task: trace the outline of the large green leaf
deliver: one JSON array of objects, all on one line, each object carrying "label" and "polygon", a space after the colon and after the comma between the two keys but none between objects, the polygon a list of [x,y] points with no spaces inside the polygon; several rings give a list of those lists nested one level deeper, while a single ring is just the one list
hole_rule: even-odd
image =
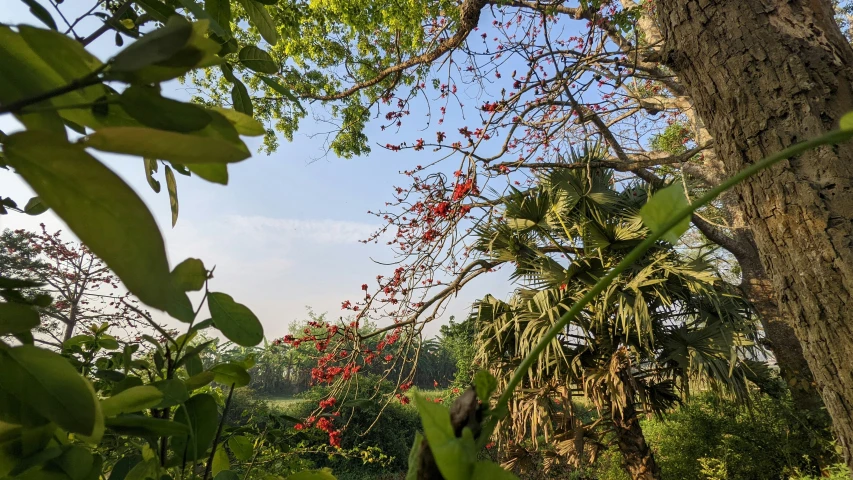
[{"label": "large green leaf", "polygon": [[125,480],[125,478],[132,468],[142,460],[141,456],[137,455],[126,455],[121,458],[113,467],[110,473],[108,480]]},{"label": "large green leaf", "polygon": [[277,64],[269,54],[262,49],[252,45],[247,45],[242,48],[238,54],[239,61],[246,67],[254,71],[261,73],[273,74],[277,73],[279,69]]},{"label": "large green leaf", "polygon": [[147,305],[164,310],[180,320],[189,321],[193,318],[192,306],[184,293],[174,288],[166,258],[164,243],[154,219],[142,200],[123,180],[78,146],[69,144],[63,139],[47,132],[25,131],[8,136],[4,144],[4,151],[8,162],[85,244],[115,272],[129,290]]},{"label": "large green leaf", "polygon": [[186,292],[191,291],[197,291],[203,288],[207,279],[207,272],[201,259],[188,258],[176,266],[173,270],[171,274],[176,287]]},{"label": "large green leaf", "polygon": [[228,447],[237,459],[241,461],[246,461],[250,460],[253,454],[253,446],[252,442],[247,436],[235,435],[228,439]]},{"label": "large green leaf", "polygon": [[180,16],[172,16],[164,26],[145,35],[121,51],[113,58],[111,70],[115,72],[134,72],[143,68],[171,59],[188,46],[193,35],[193,25]]},{"label": "large green leaf", "polygon": [[230,462],[226,451],[223,445],[218,445],[213,460],[212,465],[211,472],[214,477],[215,478],[220,472],[225,471],[230,469]]},{"label": "large green leaf", "polygon": [[185,404],[178,408],[175,414],[175,421],[189,425],[193,433],[192,437],[178,436],[172,439],[172,448],[178,458],[185,458],[190,461],[205,457],[205,452],[211,447],[219,422],[219,414],[216,402],[213,397],[207,394],[198,394],[189,399]]},{"label": "large green leaf", "polygon": [[182,380],[178,379],[167,379],[152,383],[151,386],[162,392],[162,400],[153,407],[160,409],[177,405],[183,403],[189,398],[188,389]]},{"label": "large green leaf", "polygon": [[146,86],[132,86],[125,89],[119,97],[119,102],[128,114],[145,126],[157,129],[186,133],[201,130],[213,121],[211,116],[203,107],[162,97],[157,88]]},{"label": "large green leaf", "polygon": [[421,451],[421,447],[423,440],[423,436],[420,432],[416,432],[414,441],[409,453],[407,474],[405,480],[418,480],[418,469],[420,461],[419,455]]},{"label": "large green leaf", "polygon": [[135,3],[153,18],[162,23],[166,23],[170,17],[176,15],[175,10],[159,0],[135,0]]},{"label": "large green leaf", "polygon": [[102,128],[87,137],[85,144],[99,150],[160,159],[187,165],[194,164],[225,163],[237,162],[248,158],[251,154],[234,127],[224,116],[212,111],[208,111],[212,118],[211,124],[199,131],[186,134],[140,127],[118,127]]},{"label": "large green leaf", "polygon": [[235,110],[218,107],[211,107],[211,109],[222,115],[229,120],[239,134],[250,136],[259,136],[264,134],[265,130],[263,124],[248,115],[242,113]]},{"label": "large green leaf", "polygon": [[252,0],[238,0],[248,15],[250,24],[256,28],[264,40],[270,44],[275,45],[279,39],[275,23],[271,17],[265,6]]},{"label": "large green leaf", "polygon": [[227,40],[231,38],[231,0],[205,0],[204,4],[205,4],[204,10],[216,24],[220,26],[226,34],[225,36],[219,35],[223,40]]},{"label": "large green leaf", "polygon": [[[185,380],[186,388],[191,391],[207,385],[214,381],[215,375],[213,372],[207,371],[202,371]],[[195,363],[192,361],[187,361],[187,371],[190,372],[191,368],[196,368],[191,366]],[[197,354],[192,357],[196,359],[199,361]],[[199,367],[203,369],[203,366]]]},{"label": "large green leaf", "polygon": [[77,372],[65,358],[53,352],[28,345],[0,350],[0,389],[10,393],[42,416],[71,432],[89,435],[95,434],[100,412],[97,398],[85,379]]},{"label": "large green leaf", "polygon": [[190,431],[186,424],[163,419],[156,418],[140,415],[118,415],[120,416],[105,419],[105,426],[117,433],[125,435],[144,436],[166,436],[185,435]]},{"label": "large green leaf", "polygon": [[263,340],[263,328],[259,320],[249,308],[234,301],[232,297],[224,293],[214,292],[208,295],[208,305],[214,325],[230,340],[241,346],[255,346]]},{"label": "large green leaf", "polygon": [[190,164],[186,166],[191,172],[204,179],[211,182],[220,184],[227,185],[229,177],[228,173],[227,164],[217,163],[200,163],[196,164]]},{"label": "large green leaf", "polygon": [[159,404],[163,398],[163,392],[154,386],[146,385],[144,386],[132,387],[101,401],[102,411],[106,417],[110,417],[124,413],[129,413],[141,411]]},{"label": "large green leaf", "polygon": [[[652,231],[656,233],[663,229],[664,225],[673,218],[677,212],[689,206],[683,187],[680,183],[673,183],[655,193],[641,209],[640,214],[645,225]],[[689,216],[682,220],[674,227],[663,234],[661,238],[673,244],[677,243],[682,234],[689,228],[690,222]]]},{"label": "large green leaf", "polygon": [[474,377],[474,382],[477,398],[482,402],[487,405],[492,394],[497,387],[498,384],[496,379],[488,370],[479,370]]},{"label": "large green leaf", "polygon": [[241,366],[229,363],[214,366],[210,370],[215,376],[214,378],[216,382],[226,386],[230,386],[233,384],[235,388],[243,387],[249,384],[251,380],[249,373]]},{"label": "large green leaf", "polygon": [[221,25],[219,23],[208,11],[196,2],[196,0],[178,0],[178,2],[186,8],[195,18],[200,20],[203,19],[209,23],[209,27],[212,33],[217,36],[225,39],[230,38],[230,33]]},{"label": "large green leaf", "polygon": [[39,325],[40,321],[38,313],[31,306],[15,303],[0,303],[0,335],[14,334],[28,332]]},{"label": "large green leaf", "polygon": [[504,469],[499,465],[489,461],[479,461],[474,464],[473,476],[471,476],[471,480],[518,480],[518,477],[512,473]]},{"label": "large green leaf", "polygon": [[470,480],[473,469],[473,464],[476,459],[476,451],[473,437],[469,429],[463,430],[463,438],[457,438],[454,433],[450,417],[450,412],[445,406],[426,401],[423,397],[416,393],[415,402],[422,422],[424,433],[439,470],[446,480]]},{"label": "large green leaf", "polygon": [[214,480],[240,480],[240,476],[239,476],[234,472],[230,470],[223,470],[217,474],[214,478]]}]

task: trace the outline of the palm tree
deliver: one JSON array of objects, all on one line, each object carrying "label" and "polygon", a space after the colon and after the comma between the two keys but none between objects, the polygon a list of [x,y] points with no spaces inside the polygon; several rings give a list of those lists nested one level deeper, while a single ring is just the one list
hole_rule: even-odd
[{"label": "palm tree", "polygon": [[[546,467],[561,463],[578,464],[594,461],[605,434],[611,431],[633,479],[657,479],[661,474],[639,424],[640,416],[662,412],[696,389],[716,389],[747,401],[746,380],[750,360],[756,357],[755,324],[747,304],[720,280],[707,257],[691,258],[668,243],[659,242],[597,298],[545,350],[515,396],[509,418],[501,430],[505,442],[513,441],[508,467],[521,466],[527,452],[517,444],[530,439],[536,449],[540,435],[554,448],[545,452]],[[595,149],[571,159],[587,166],[540,172],[536,186],[526,191],[516,190],[503,199],[504,218],[478,230],[478,250],[494,260],[514,263],[513,277],[521,285],[507,303],[488,296],[477,304],[473,312],[479,333],[479,360],[504,382],[556,320],[647,234],[637,212],[647,199],[647,188],[639,183],[617,189],[612,170],[591,167]],[[585,421],[572,400],[580,395],[599,412],[596,421]]]}]

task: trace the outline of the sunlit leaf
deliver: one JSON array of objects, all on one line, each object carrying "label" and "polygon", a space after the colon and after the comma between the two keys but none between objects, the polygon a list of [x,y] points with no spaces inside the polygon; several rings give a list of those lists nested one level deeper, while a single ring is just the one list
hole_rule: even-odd
[{"label": "sunlit leaf", "polygon": [[160,403],[163,398],[163,392],[155,387],[148,385],[129,388],[101,401],[102,411],[106,417],[112,417],[124,413],[128,413],[137,412],[154,406]]},{"label": "sunlit leaf", "polygon": [[202,289],[207,279],[207,272],[202,261],[194,258],[188,258],[176,266],[172,272],[172,277],[176,287],[184,291],[197,291]]},{"label": "sunlit leaf", "polygon": [[25,131],[8,136],[3,144],[7,160],[38,194],[87,246],[111,268],[130,291],[146,304],[167,311],[178,319],[188,321],[192,319],[192,307],[186,295],[172,286],[163,240],[153,217],[137,194],[119,177],[78,146],[69,144],[63,138],[41,131]]},{"label": "sunlit leaf", "polygon": [[27,305],[15,303],[0,303],[0,335],[14,334],[28,332],[39,325],[40,321],[39,314],[31,307]]},{"label": "sunlit leaf", "polygon": [[23,345],[0,350],[0,388],[11,394],[44,417],[69,431],[87,435],[94,434],[100,413],[97,398],[91,388],[65,358],[53,352],[28,345]]},{"label": "sunlit leaf", "polygon": [[279,70],[278,66],[271,56],[264,50],[252,45],[247,45],[242,48],[237,56],[243,65],[251,70],[261,73],[274,74]]},{"label": "sunlit leaf", "polygon": [[248,15],[250,24],[256,28],[260,34],[262,38],[272,45],[275,45],[279,39],[275,23],[271,17],[265,6],[252,0],[238,0]]},{"label": "sunlit leaf", "polygon": [[222,364],[214,366],[209,370],[215,375],[214,379],[216,382],[226,386],[230,386],[233,384],[236,389],[250,384],[251,378],[246,369],[238,365],[228,363],[230,364]]},{"label": "sunlit leaf", "polygon": [[213,121],[211,116],[203,107],[162,97],[156,88],[147,86],[137,86],[133,85],[123,91],[119,98],[119,102],[127,113],[142,124],[149,127],[164,130],[186,133],[201,130]]},{"label": "sunlit leaf", "polygon": [[214,325],[230,340],[241,346],[255,346],[263,340],[263,328],[259,320],[249,308],[234,301],[232,297],[224,293],[214,292],[208,295],[208,305]]},{"label": "sunlit leaf", "polygon": [[235,78],[231,93],[233,108],[237,111],[249,116],[253,116],[253,108],[251,98],[245,85],[239,80]]},{"label": "sunlit leaf", "polygon": [[168,164],[165,168],[165,175],[170,204],[172,226],[174,227],[177,221],[179,212],[179,207],[176,182],[174,174]]},{"label": "sunlit leaf", "polygon": [[[663,229],[664,225],[673,219],[676,213],[690,206],[680,183],[674,183],[654,193],[645,205],[641,208],[640,213],[644,223],[650,230],[656,233]],[[663,234],[661,238],[673,244],[677,243],[682,234],[690,227],[690,216],[686,216],[674,227]]]},{"label": "sunlit leaf", "polygon": [[177,457],[191,461],[204,457],[215,436],[219,421],[219,412],[214,398],[207,394],[199,394],[192,397],[176,411],[174,418],[176,422],[189,425],[193,433],[192,437],[178,436],[172,438],[171,446]]}]

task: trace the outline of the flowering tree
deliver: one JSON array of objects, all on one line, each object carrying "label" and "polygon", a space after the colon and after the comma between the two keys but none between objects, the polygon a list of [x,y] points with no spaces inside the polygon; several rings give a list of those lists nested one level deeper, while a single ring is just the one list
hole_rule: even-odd
[{"label": "flowering tree", "polygon": [[0,275],[38,282],[44,286],[28,290],[29,295],[49,295],[53,302],[39,308],[42,319],[40,331],[45,335],[37,340],[57,347],[82,329],[107,323],[111,328],[122,330],[128,335],[136,333],[143,321],[135,299],[127,292],[123,292],[116,277],[103,262],[84,245],[62,239],[60,230],[50,235],[42,223],[40,233],[18,230],[5,230],[0,237],[0,246],[4,254],[0,257]]}]

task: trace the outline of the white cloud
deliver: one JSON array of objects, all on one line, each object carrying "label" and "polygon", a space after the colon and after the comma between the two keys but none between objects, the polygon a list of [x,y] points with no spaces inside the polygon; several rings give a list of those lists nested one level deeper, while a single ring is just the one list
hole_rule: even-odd
[{"label": "white cloud", "polygon": [[285,242],[295,240],[299,240],[330,245],[337,244],[354,244],[369,237],[377,229],[376,225],[359,222],[326,219],[314,220],[279,218],[275,218],[260,216],[245,216],[231,215],[226,220],[230,227],[242,230],[246,234],[260,235],[264,240],[278,239]]}]

